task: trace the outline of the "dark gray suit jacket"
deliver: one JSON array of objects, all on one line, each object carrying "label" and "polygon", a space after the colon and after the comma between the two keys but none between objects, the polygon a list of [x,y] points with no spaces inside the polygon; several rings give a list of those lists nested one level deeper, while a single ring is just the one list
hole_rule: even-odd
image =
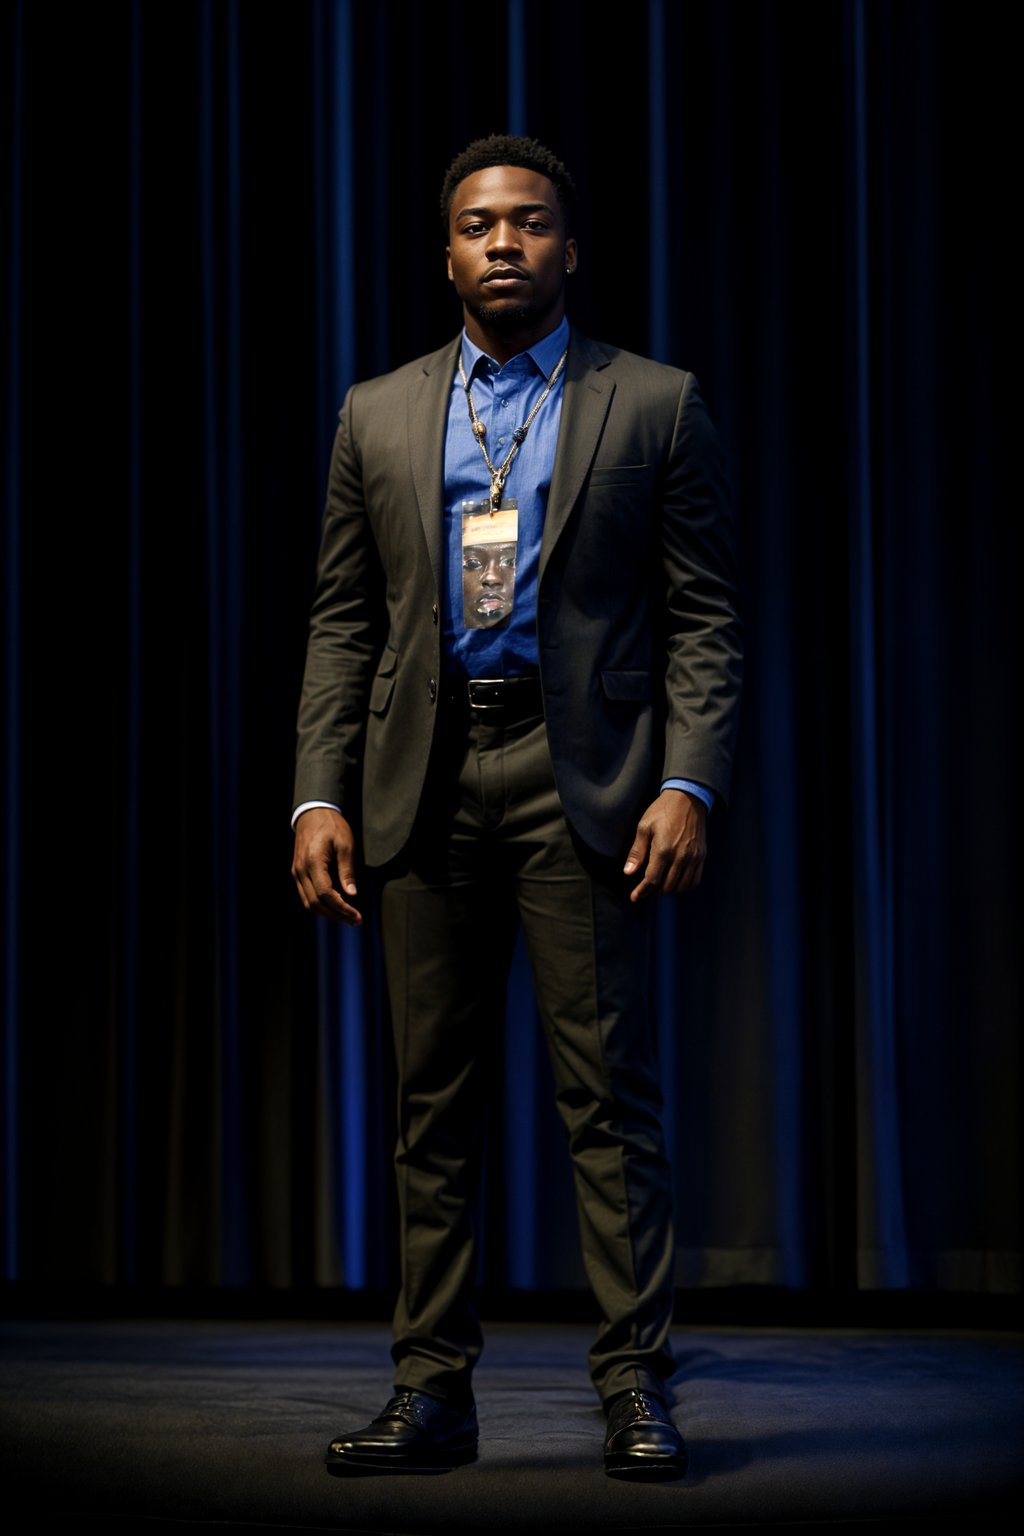
[{"label": "dark gray suit jacket", "polygon": [[[728,791],[741,677],[741,634],[736,605],[733,529],[721,450],[693,376],[571,333],[559,435],[541,550],[537,610],[540,667],[552,763],[566,816],[587,844],[616,858],[630,846],[638,818],[666,778],[683,777],[707,784],[723,799]],[[441,672],[440,611],[443,574],[443,452],[449,396],[460,341],[383,376],[354,386],[346,396],[333,449],[299,720],[295,804],[314,799],[336,802],[356,824],[366,862],[377,866],[398,854],[409,836],[421,795],[434,729]]]}]

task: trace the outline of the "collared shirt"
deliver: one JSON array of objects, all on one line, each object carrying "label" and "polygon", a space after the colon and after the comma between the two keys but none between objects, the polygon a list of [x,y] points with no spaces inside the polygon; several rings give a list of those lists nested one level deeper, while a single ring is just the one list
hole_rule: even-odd
[{"label": "collared shirt", "polygon": [[[463,613],[462,503],[485,503],[490,493],[490,476],[479,442],[473,433],[466,394],[457,367],[454,373],[449,403],[444,460],[444,526],[447,560],[443,595],[442,665],[445,671],[460,676],[506,677],[537,672],[539,665],[536,612],[539,555],[560,424],[564,379],[564,366],[513,460],[504,485],[503,497],[518,500],[518,532],[512,612],[509,621],[496,629],[465,627]],[[499,467],[513,444],[513,432],[528,420],[569,341],[569,324],[564,318],[556,329],[535,345],[501,365],[477,348],[463,331],[462,358],[478,418],[487,428],[485,440],[492,463]]]}]

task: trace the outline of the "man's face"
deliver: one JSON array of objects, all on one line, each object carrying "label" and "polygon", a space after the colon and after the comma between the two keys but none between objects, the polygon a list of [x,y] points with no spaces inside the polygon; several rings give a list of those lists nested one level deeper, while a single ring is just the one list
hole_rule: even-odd
[{"label": "man's face", "polygon": [[510,615],[513,597],[516,555],[516,544],[491,542],[465,546],[463,552],[463,586],[465,621],[471,627],[492,627]]},{"label": "man's face", "polygon": [[455,189],[449,221],[448,274],[468,314],[490,331],[519,331],[550,321],[552,329],[560,321],[564,308],[563,292],[566,268],[576,265],[576,242],[566,237],[564,216],[554,187],[547,177],[522,167],[500,166],[484,169],[465,178]]}]

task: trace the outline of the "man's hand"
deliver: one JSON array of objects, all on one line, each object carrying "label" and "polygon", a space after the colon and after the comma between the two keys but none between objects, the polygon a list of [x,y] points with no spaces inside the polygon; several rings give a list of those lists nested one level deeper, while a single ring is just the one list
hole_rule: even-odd
[{"label": "man's hand", "polygon": [[662,791],[641,819],[624,867],[624,874],[630,875],[646,866],[643,877],[630,893],[630,899],[634,902],[654,892],[670,893],[694,889],[700,882],[706,854],[706,807],[698,798],[683,790],[670,788]]},{"label": "man's hand", "polygon": [[357,893],[354,871],[354,838],[350,825],[340,813],[320,806],[303,812],[296,823],[292,872],[302,904],[310,911],[338,922],[354,925],[362,924],[362,915],[345,897],[354,898]]}]

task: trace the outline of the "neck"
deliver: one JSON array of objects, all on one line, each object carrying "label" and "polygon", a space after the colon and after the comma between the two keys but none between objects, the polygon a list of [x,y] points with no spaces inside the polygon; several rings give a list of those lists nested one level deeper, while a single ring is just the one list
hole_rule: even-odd
[{"label": "neck", "polygon": [[501,365],[543,340],[559,327],[564,316],[564,309],[553,317],[549,315],[527,321],[514,330],[496,329],[485,321],[465,310],[464,315],[466,333],[474,344]]}]

